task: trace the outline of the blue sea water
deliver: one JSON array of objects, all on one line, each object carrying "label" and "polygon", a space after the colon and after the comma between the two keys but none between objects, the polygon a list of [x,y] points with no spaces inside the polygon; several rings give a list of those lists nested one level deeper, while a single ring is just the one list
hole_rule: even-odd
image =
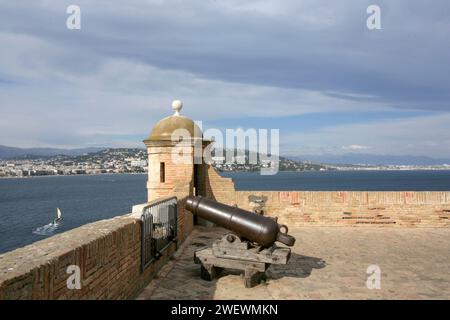
[{"label": "blue sea water", "polygon": [[[146,202],[146,175],[110,174],[106,175],[41,177],[18,179],[0,179],[0,254],[45,238],[51,235],[75,228],[84,224],[125,214],[130,212],[132,205]],[[257,173],[222,173],[223,176],[232,177],[238,190],[337,190],[422,191],[450,191],[450,171],[324,171],[322,172],[281,172],[273,176],[262,176]],[[62,210],[63,221],[56,226],[51,224],[56,215],[57,206]]]},{"label": "blue sea water", "polygon": [[[11,179],[0,179],[0,253],[8,251],[34,242],[45,238],[51,235],[72,229],[84,224],[125,214],[130,213],[132,205],[146,202],[146,175],[118,174],[113,175],[105,174],[104,175],[80,176],[60,176]],[[56,207],[61,208],[63,220],[55,229],[50,224],[56,216]],[[39,231],[45,231],[40,236]]]},{"label": "blue sea water", "polygon": [[271,176],[267,175],[263,176],[256,172],[247,172],[221,173],[222,176],[234,178],[236,190],[278,190],[282,191],[297,190],[326,191],[339,191],[343,190],[350,191],[450,191],[450,170],[419,170],[415,171],[403,170],[392,170],[388,171],[317,171],[295,172],[281,172]]}]

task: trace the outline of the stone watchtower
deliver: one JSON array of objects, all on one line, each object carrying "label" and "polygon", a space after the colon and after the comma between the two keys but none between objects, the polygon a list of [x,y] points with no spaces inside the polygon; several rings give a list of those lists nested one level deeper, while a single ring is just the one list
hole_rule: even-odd
[{"label": "stone watchtower", "polygon": [[177,196],[179,200],[179,225],[181,235],[187,236],[191,229],[193,224],[192,215],[188,215],[184,214],[184,201],[187,196],[192,195],[199,195],[203,194],[204,186],[204,176],[205,166],[202,160],[203,148],[207,146],[211,141],[203,140],[201,129],[190,119],[179,114],[183,105],[181,101],[175,100],[172,104],[172,109],[174,114],[157,122],[150,134],[144,141],[147,148],[148,158],[148,178],[147,182],[148,202],[170,196]]},{"label": "stone watchtower", "polygon": [[[174,114],[157,122],[150,134],[144,141],[147,148],[148,158],[148,179],[147,183],[148,197],[148,202],[164,197],[175,195],[182,196],[182,194],[191,195],[195,194],[196,182],[194,178],[198,165],[202,166],[202,148],[210,142],[203,140],[201,129],[190,119],[179,114],[183,106],[181,101],[176,100],[171,104]],[[199,148],[195,153],[194,148]]]}]

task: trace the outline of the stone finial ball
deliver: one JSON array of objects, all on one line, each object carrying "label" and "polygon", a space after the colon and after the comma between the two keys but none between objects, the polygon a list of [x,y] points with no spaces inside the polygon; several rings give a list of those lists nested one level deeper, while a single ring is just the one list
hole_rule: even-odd
[{"label": "stone finial ball", "polygon": [[176,112],[176,113],[180,113],[179,112],[182,108],[183,107],[183,103],[179,100],[174,100],[172,103],[172,110]]}]

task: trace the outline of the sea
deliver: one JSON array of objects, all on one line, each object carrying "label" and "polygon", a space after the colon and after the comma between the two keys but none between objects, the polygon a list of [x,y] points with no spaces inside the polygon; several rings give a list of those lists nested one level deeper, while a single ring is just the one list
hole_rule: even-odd
[{"label": "sea", "polygon": [[[130,213],[132,206],[146,201],[146,174],[103,174],[101,175],[58,176],[0,179],[0,254],[88,223]],[[264,176],[256,172],[249,172],[220,173],[226,177],[233,177],[237,190],[278,190],[282,191],[293,190],[335,191],[339,190],[360,191],[450,191],[450,171],[336,171],[280,172],[276,175]],[[61,209],[62,219],[59,223],[52,223],[56,216],[57,207]]]}]

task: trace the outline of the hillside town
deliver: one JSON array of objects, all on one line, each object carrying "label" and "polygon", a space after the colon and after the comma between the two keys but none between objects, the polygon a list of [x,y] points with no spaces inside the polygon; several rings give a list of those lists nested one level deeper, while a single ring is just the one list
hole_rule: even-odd
[{"label": "hillside town", "polygon": [[[31,155],[9,159],[0,159],[0,177],[24,177],[37,176],[60,175],[98,174],[111,173],[143,173],[147,172],[147,155],[145,149],[138,149],[122,148],[116,149],[110,148],[98,152],[85,154],[76,156],[60,155],[44,157]],[[256,171],[269,166],[267,162],[259,161],[255,164],[249,164],[248,155],[241,159],[237,157],[233,157],[231,163],[225,163],[225,158],[212,156],[212,165],[220,171]],[[326,170],[325,166],[314,164],[307,162],[299,162],[280,157],[279,170],[284,171],[295,171]]]},{"label": "hillside town", "polygon": [[[113,173],[147,173],[147,155],[146,150],[137,148],[109,148],[101,151],[74,156],[65,155],[45,156],[36,156],[30,155],[7,159],[0,159],[0,178],[15,177],[22,177],[58,175],[75,175],[88,174],[86,175]],[[296,161],[282,157],[279,157],[279,171],[307,171],[372,170],[450,170],[450,165],[421,166],[403,165],[346,165],[316,164],[309,161]],[[224,156],[218,156],[213,153],[212,164],[219,172],[249,172],[258,171],[262,168],[266,168],[271,164],[259,158],[256,164],[249,163],[249,154],[234,156],[227,162]]]},{"label": "hillside town", "polygon": [[0,160],[0,177],[26,177],[31,176],[64,175],[96,174],[111,173],[143,173],[147,171],[146,151],[141,149],[106,149],[99,152],[76,156],[59,155],[48,157],[41,157],[27,156],[14,159]]}]

